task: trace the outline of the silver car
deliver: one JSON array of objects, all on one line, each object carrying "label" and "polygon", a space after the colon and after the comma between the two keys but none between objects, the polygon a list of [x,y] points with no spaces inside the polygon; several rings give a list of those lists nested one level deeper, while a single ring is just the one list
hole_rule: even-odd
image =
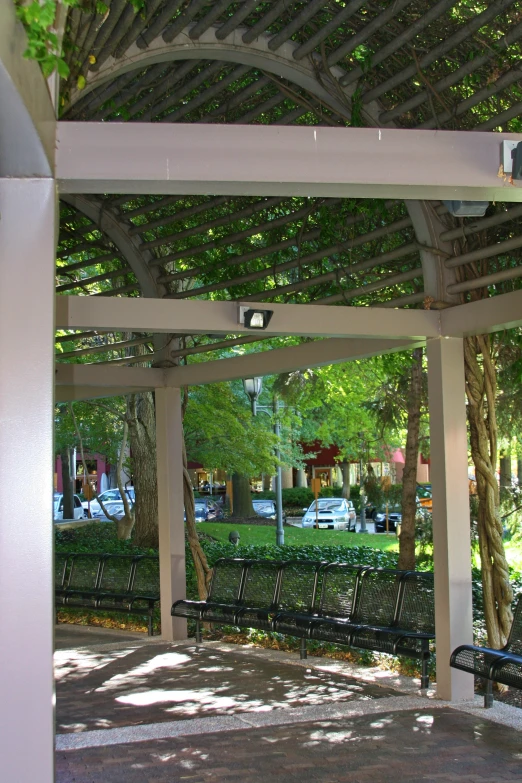
[{"label": "silver car", "polygon": [[316,501],[314,500],[308,509],[306,509],[302,521],[302,528],[312,528],[316,526],[316,521],[319,529],[344,530],[356,531],[356,514],[352,502],[341,498],[320,498]]}]

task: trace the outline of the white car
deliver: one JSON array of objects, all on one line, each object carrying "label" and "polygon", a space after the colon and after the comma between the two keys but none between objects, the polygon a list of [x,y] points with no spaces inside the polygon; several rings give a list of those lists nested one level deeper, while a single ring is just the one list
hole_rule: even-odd
[{"label": "white car", "polygon": [[[98,496],[107,507],[107,510],[111,513],[113,513],[112,509],[107,506],[107,504],[118,503],[122,506],[121,516],[123,516],[123,506],[121,494],[118,488],[114,488],[105,491]],[[90,503],[90,510],[92,518],[104,518],[104,514],[99,502],[94,499]],[[135,500],[135,493],[133,487],[129,487],[125,490],[133,506]],[[87,515],[88,510],[88,502],[84,501],[82,505]],[[118,511],[116,515],[120,515]]]},{"label": "white car", "polygon": [[319,529],[348,530],[355,532],[356,528],[356,515],[352,501],[347,501],[341,498],[320,498],[316,501],[314,500],[308,509],[304,509],[305,513],[302,519],[302,528],[311,528],[315,527],[317,522]]},{"label": "white car", "polygon": [[[53,498],[53,520],[63,520],[63,494],[54,493]],[[86,514],[79,497],[75,494],[73,497],[73,506],[74,519],[82,519],[86,517]]]}]

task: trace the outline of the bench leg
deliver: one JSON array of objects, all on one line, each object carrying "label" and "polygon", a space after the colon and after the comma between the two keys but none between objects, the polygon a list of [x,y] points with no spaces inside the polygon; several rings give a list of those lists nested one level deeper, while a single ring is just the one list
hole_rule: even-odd
[{"label": "bench leg", "polygon": [[427,690],[429,687],[429,672],[428,667],[429,663],[429,659],[423,659],[421,666],[421,690]]},{"label": "bench leg", "polygon": [[152,608],[150,611],[149,609],[148,626],[148,636],[152,637],[153,635],[153,613]]},{"label": "bench leg", "polygon": [[201,624],[199,620],[196,620],[196,626],[195,639],[197,644],[202,644]]},{"label": "bench leg", "polygon": [[301,640],[300,649],[300,659],[307,659],[307,643],[306,638],[302,638]]},{"label": "bench leg", "polygon": [[486,680],[486,690],[484,696],[484,709],[488,709],[493,707],[494,700],[493,693],[493,682],[490,680]]}]

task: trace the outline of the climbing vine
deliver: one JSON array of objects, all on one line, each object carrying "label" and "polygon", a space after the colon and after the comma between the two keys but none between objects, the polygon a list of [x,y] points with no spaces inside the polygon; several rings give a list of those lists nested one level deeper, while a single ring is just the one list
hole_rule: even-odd
[{"label": "climbing vine", "polygon": [[[101,0],[34,0],[28,3],[23,0],[14,0],[17,16],[24,26],[27,35],[28,43],[24,56],[39,63],[43,73],[46,78],[56,70],[61,78],[67,79],[70,72],[69,67],[63,56],[62,46],[56,31],[56,22],[59,5],[67,7],[79,7],[88,12],[95,13],[101,16],[103,21],[109,13],[109,7]],[[128,0],[135,12],[140,12],[144,6],[145,0]],[[96,61],[94,57],[90,55],[89,60],[92,64]]]},{"label": "climbing vine", "polygon": [[[35,0],[28,4],[23,4],[21,0],[15,0],[16,12],[26,31],[28,43],[24,56],[39,63],[45,77],[49,76],[56,70],[62,78],[67,78],[69,74],[69,67],[61,55],[61,46],[54,26],[57,12],[57,0]],[[79,0],[62,0],[64,5],[69,6],[79,5]]]}]

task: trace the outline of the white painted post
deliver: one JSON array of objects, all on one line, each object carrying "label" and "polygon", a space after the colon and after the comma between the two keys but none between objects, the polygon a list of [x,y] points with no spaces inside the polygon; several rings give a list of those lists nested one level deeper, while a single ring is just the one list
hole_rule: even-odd
[{"label": "white painted post", "polygon": [[473,676],[451,668],[449,664],[450,654],[458,645],[472,643],[472,604],[470,526],[467,468],[467,437],[465,399],[463,341],[459,338],[436,338],[427,341],[430,435],[431,473],[433,495],[433,520],[437,673],[437,693],[439,698],[454,701],[473,699]]},{"label": "white painted post", "polygon": [[185,547],[183,485],[181,397],[179,388],[167,387],[155,389],[156,411],[158,498],[161,616],[162,638],[168,640],[183,639],[187,637],[186,619],[175,618],[170,615],[172,602],[186,597]]},{"label": "white painted post", "polygon": [[[46,783],[54,782],[54,723],[53,644],[54,608],[52,495],[53,485],[54,288],[56,209],[55,183],[50,179],[0,179],[0,539],[1,545],[0,590],[0,616],[1,652],[0,678],[1,774],[4,782],[35,781]],[[28,445],[31,451],[31,460],[27,460]]]}]

